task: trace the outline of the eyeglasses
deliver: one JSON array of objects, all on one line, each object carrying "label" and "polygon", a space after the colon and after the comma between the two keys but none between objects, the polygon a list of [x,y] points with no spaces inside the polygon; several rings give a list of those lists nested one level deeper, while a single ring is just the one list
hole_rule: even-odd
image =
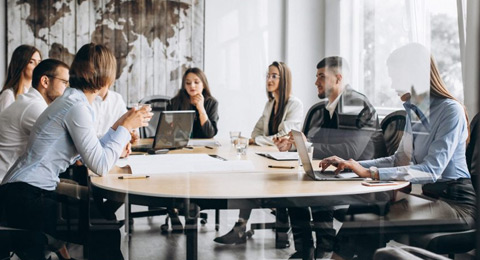
[{"label": "eyeglasses", "polygon": [[275,80],[280,78],[280,75],[278,74],[266,74],[266,80],[271,79]]},{"label": "eyeglasses", "polygon": [[66,80],[50,75],[46,75],[47,77],[56,79],[60,80],[67,88],[69,86],[69,82],[70,81]]}]

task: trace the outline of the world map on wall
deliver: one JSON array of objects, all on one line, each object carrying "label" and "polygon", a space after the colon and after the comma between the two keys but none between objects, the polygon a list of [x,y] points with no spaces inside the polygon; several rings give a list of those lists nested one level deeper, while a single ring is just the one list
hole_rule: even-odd
[{"label": "world map on wall", "polygon": [[84,44],[91,42],[106,44],[114,53],[117,59],[117,79],[113,88],[130,102],[136,102],[145,96],[154,95],[173,96],[178,90],[183,72],[189,67],[194,66],[202,68],[203,64],[204,5],[203,0],[149,0],[137,1],[115,0],[92,1],[84,0],[8,0],[7,9],[7,21],[8,57],[10,58],[15,48],[22,44],[32,44],[42,52],[43,58],[56,58],[70,65],[77,50]]}]

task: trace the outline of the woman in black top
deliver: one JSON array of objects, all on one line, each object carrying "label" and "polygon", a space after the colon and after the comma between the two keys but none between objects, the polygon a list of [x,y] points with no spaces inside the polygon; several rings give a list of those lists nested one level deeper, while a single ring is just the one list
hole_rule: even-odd
[{"label": "woman in black top", "polygon": [[195,110],[196,114],[193,127],[192,138],[212,138],[218,133],[217,122],[219,118],[218,113],[218,103],[216,99],[212,97],[208,84],[207,78],[201,69],[197,68],[189,68],[184,74],[182,80],[182,87],[174,98],[172,98],[168,107],[167,110]]},{"label": "woman in black top", "polygon": [[[191,138],[212,138],[218,133],[217,122],[219,118],[218,113],[218,101],[211,95],[207,79],[203,71],[198,68],[189,68],[184,74],[182,80],[182,86],[177,95],[170,100],[167,110],[194,110],[196,111]],[[171,220],[172,232],[183,232],[183,226],[178,217],[178,210],[173,208],[168,208],[168,214]]]}]

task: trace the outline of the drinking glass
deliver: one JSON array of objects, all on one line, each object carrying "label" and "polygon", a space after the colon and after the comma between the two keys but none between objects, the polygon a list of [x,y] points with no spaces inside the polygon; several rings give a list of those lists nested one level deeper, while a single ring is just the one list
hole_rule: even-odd
[{"label": "drinking glass", "polygon": [[236,149],[237,155],[246,155],[247,150],[249,142],[249,140],[250,139],[241,137],[237,139],[236,139],[235,143],[235,147]]},{"label": "drinking glass", "polygon": [[239,138],[240,138],[241,134],[241,132],[239,131],[230,131],[231,144],[234,145],[236,140]]}]

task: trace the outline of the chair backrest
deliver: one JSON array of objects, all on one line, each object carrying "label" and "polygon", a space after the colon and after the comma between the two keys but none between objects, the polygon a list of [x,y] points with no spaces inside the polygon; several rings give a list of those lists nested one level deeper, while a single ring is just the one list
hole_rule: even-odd
[{"label": "chair backrest", "polygon": [[140,137],[143,138],[153,138],[155,135],[155,133],[159,118],[161,111],[165,111],[166,110],[170,100],[170,98],[166,96],[158,95],[152,95],[154,96],[149,96],[142,99],[139,103],[142,104],[150,104],[152,109],[153,116],[149,123],[150,124],[146,127],[142,127],[140,130]]},{"label": "chair backrest", "polygon": [[381,123],[381,127],[383,135],[385,142],[387,152],[387,156],[393,155],[397,149],[403,136],[403,134],[406,122],[406,111],[400,110],[391,113],[384,118]]},{"label": "chair backrest", "polygon": [[469,170],[474,188],[477,190],[477,181],[479,173],[478,172],[478,162],[477,158],[479,157],[477,141],[478,143],[479,141],[478,137],[480,129],[479,123],[480,119],[480,113],[478,113],[471,122],[470,127],[470,141],[468,145],[467,144],[466,155],[467,165]]},{"label": "chair backrest", "polygon": [[305,119],[302,131],[305,135],[306,136],[308,136],[308,133],[311,128],[316,126],[319,124],[314,124],[313,122],[314,118],[316,120],[320,119],[323,115],[323,108],[324,110],[327,103],[326,101],[321,101],[312,106],[307,113]]}]

